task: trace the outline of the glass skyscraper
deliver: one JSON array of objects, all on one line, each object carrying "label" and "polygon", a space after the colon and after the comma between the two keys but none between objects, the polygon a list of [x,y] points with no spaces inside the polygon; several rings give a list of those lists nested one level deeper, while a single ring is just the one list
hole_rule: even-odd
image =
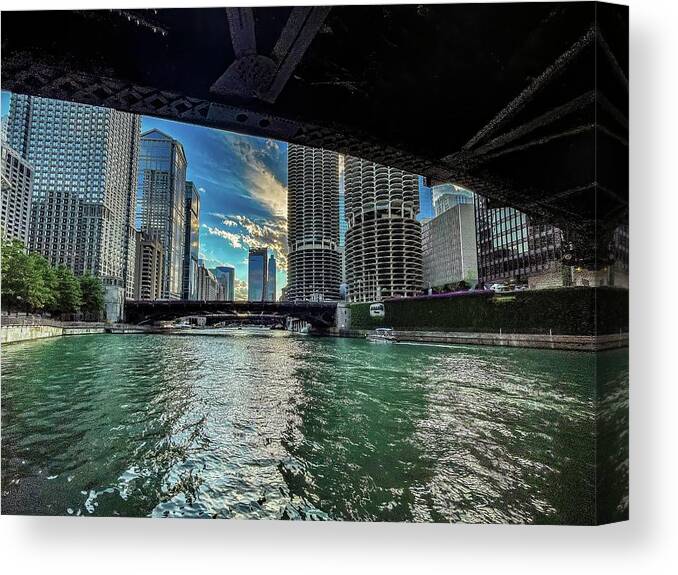
[{"label": "glass skyscraper", "polygon": [[101,277],[105,284],[123,288],[127,297],[134,297],[134,276],[136,249],[133,225],[139,144],[140,120],[139,116],[110,109],[12,93],[7,128],[8,144],[34,167],[29,248],[43,255],[52,265],[65,265],[77,274],[89,273]]},{"label": "glass skyscraper", "polygon": [[139,163],[136,223],[139,229],[149,237],[157,237],[163,245],[163,273],[162,298],[167,299],[180,299],[183,294],[185,227],[185,194],[187,162],[182,144],[159,130],[155,129],[141,134],[141,145]]},{"label": "glass skyscraper", "polygon": [[265,301],[267,292],[267,280],[268,248],[249,249],[248,266],[248,301]]},{"label": "glass skyscraper", "polygon": [[418,186],[419,188],[419,213],[417,217],[417,221],[423,221],[434,217],[433,198],[433,192],[431,187],[425,185],[423,176],[419,176]]},{"label": "glass skyscraper", "polygon": [[269,301],[276,301],[276,262],[275,258],[273,254],[271,254],[268,261],[267,279],[266,300]]},{"label": "glass skyscraper", "polygon": [[187,181],[185,187],[185,224],[184,247],[183,274],[183,299],[197,299],[198,295],[198,285],[197,281],[199,253],[200,196],[196,187],[193,182]]},{"label": "glass skyscraper", "polygon": [[488,283],[513,279],[525,281],[530,276],[559,266],[562,253],[562,232],[553,226],[531,224],[527,215],[511,207],[492,207],[489,200],[476,194],[475,203],[478,273],[478,281]]},{"label": "glass skyscraper", "polygon": [[217,280],[223,287],[224,295],[224,299],[228,301],[234,301],[235,275],[235,268],[228,266],[219,266],[212,270]]}]

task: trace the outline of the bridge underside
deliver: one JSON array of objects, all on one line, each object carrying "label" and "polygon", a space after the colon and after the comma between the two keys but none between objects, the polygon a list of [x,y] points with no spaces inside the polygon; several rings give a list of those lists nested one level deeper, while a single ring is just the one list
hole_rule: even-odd
[{"label": "bridge underside", "polygon": [[614,227],[628,222],[628,7],[582,2],[578,3],[540,3],[264,8],[4,12],[2,31],[2,81],[4,89],[103,106],[336,150],[424,175],[433,183],[453,181],[491,198],[493,207],[511,206],[570,232],[594,260]]},{"label": "bridge underside", "polygon": [[335,325],[336,303],[324,302],[262,302],[178,300],[128,300],[125,304],[124,322],[132,324],[147,324],[157,321],[167,321],[190,316],[204,316],[208,318],[208,325],[222,321],[250,321],[256,317],[270,323],[274,320],[283,321],[288,316],[306,321],[316,328],[322,330]]}]

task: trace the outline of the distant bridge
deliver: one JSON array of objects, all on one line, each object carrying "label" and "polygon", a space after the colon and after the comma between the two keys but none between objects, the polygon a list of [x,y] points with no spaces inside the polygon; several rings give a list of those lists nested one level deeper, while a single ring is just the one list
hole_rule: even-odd
[{"label": "distant bridge", "polygon": [[167,321],[189,316],[203,316],[237,320],[246,316],[261,315],[269,319],[275,315],[281,318],[292,317],[306,321],[318,329],[323,329],[334,325],[336,312],[337,302],[265,302],[231,301],[177,300],[128,300],[125,304],[125,322],[133,324],[150,323],[156,321]]}]

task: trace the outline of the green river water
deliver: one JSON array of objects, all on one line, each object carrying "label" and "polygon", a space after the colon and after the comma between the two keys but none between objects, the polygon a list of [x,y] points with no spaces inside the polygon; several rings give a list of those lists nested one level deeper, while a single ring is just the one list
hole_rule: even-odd
[{"label": "green river water", "polygon": [[[2,347],[2,511],[9,514],[314,519],[397,521],[438,521],[587,524],[594,521],[596,476],[595,459],[594,374],[601,369],[594,354],[524,349],[403,344],[381,345],[353,339],[302,337],[283,332],[249,329],[214,335],[111,335],[69,336]],[[623,382],[628,375],[627,350],[606,352],[609,380]],[[608,410],[627,409],[628,395],[615,395]],[[625,512],[626,501],[612,489],[611,504]]]}]

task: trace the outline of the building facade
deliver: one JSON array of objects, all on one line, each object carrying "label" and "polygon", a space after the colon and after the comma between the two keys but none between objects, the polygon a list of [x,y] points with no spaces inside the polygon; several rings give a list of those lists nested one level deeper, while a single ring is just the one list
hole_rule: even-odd
[{"label": "building facade", "polygon": [[438,216],[454,206],[462,204],[474,204],[474,196],[473,192],[452,184],[443,184],[432,187],[432,193],[434,208],[434,213],[432,217]]},{"label": "building facade", "polygon": [[0,177],[1,177],[2,209],[0,222],[3,238],[19,240],[28,247],[30,227],[33,177],[33,168],[14,150],[3,142],[0,146],[0,153],[2,160]]},{"label": "building facade", "polygon": [[335,301],[339,299],[339,289],[341,281],[341,254],[339,249],[340,235],[339,155],[331,151],[290,144],[288,148],[288,241],[289,247],[287,297],[290,301],[317,301],[322,300]]},{"label": "building facade", "polygon": [[265,301],[267,292],[268,268],[268,248],[264,248],[249,249],[248,264],[248,301]]},{"label": "building facade", "polygon": [[223,299],[227,301],[234,301],[235,299],[234,295],[235,291],[235,269],[230,266],[219,266],[212,270],[217,280],[223,288]]},{"label": "building facade", "polygon": [[198,298],[198,291],[197,280],[199,253],[200,200],[200,196],[196,187],[191,181],[187,181],[185,185],[185,219],[183,273],[183,299],[193,300]]},{"label": "building facade", "polygon": [[463,280],[472,287],[477,281],[477,258],[474,204],[457,204],[434,218],[426,221],[422,222],[422,246],[424,287],[429,288],[441,288],[448,284],[454,284]]},{"label": "building facade", "polygon": [[419,212],[417,219],[422,222],[426,220],[434,217],[433,194],[433,190],[431,187],[424,185],[424,178],[420,176],[418,181],[419,189]]},{"label": "building facade", "polygon": [[162,294],[162,299],[180,299],[183,295],[185,228],[185,194],[187,162],[182,144],[163,132],[153,129],[141,135],[138,177],[136,221],[137,228],[149,236],[157,237],[163,246],[163,262],[164,268]]},{"label": "building facade", "polygon": [[531,224],[527,215],[513,208],[507,207],[492,208],[487,199],[475,194],[476,236],[478,268],[478,282],[491,283],[512,280],[526,282],[529,278],[549,271],[559,273],[562,254],[562,232],[553,226]]},{"label": "building facade", "polygon": [[155,300],[160,299],[162,295],[163,261],[163,246],[158,238],[146,236],[141,232],[137,232],[136,253],[136,270],[135,291],[134,298],[138,300]]},{"label": "building facade", "polygon": [[12,93],[7,128],[8,143],[33,167],[33,187],[28,248],[41,254],[53,265],[65,265],[78,275],[89,273],[101,277],[104,285],[122,288],[128,298],[134,295],[135,246],[133,240],[135,194],[139,148],[140,118],[135,115],[104,108]]},{"label": "building facade", "polygon": [[266,300],[274,302],[276,301],[276,278],[277,268],[275,259],[274,254],[270,254],[268,261],[267,277],[266,296]]},{"label": "building facade", "polygon": [[204,261],[200,259],[198,264],[197,285],[197,299],[201,300],[212,301],[223,299],[220,295],[221,288],[220,284],[214,274],[204,265]]},{"label": "building facade", "polygon": [[346,186],[346,212],[348,223],[346,242],[346,274],[348,289],[348,300],[354,302],[372,301],[387,297],[406,297],[419,294],[423,287],[422,264],[421,225],[416,219],[419,207],[418,176],[361,159],[347,156],[345,170]]}]

